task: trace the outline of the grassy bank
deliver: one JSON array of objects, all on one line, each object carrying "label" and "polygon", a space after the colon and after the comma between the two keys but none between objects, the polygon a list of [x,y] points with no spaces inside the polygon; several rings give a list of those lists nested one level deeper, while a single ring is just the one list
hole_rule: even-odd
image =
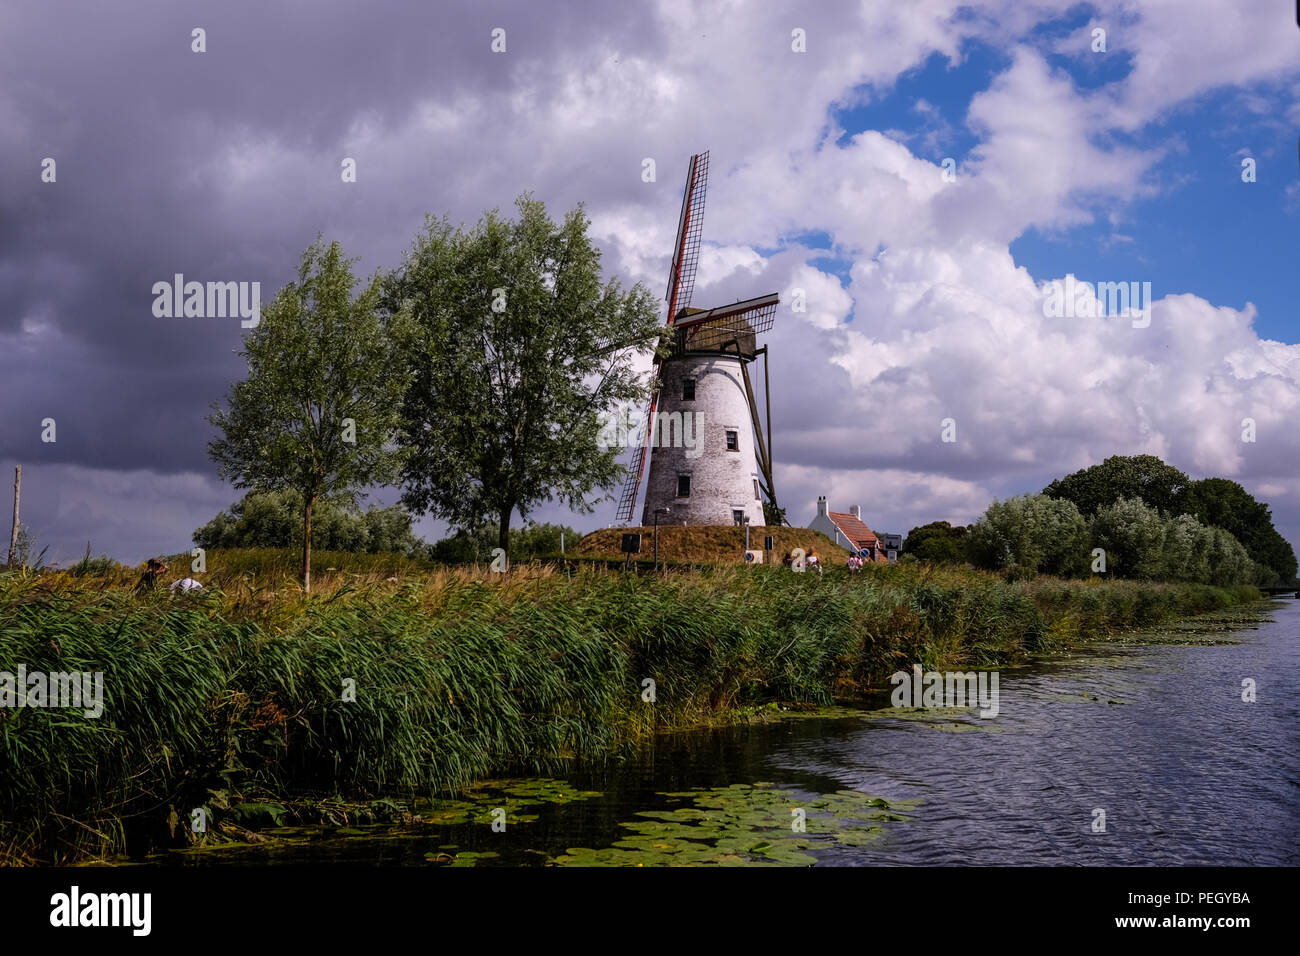
[{"label": "grassy bank", "polygon": [[[519,568],[510,575],[408,568],[323,572],[310,598],[277,571],[212,574],[202,594],[133,596],[127,573],[98,578],[0,574],[0,671],[103,671],[104,715],[97,720],[49,708],[0,711],[0,860],[37,863],[182,840],[190,808],[207,806],[215,815],[255,793],[304,793],[361,797],[407,792],[438,793],[491,773],[550,773],[575,755],[598,757],[623,740],[771,699],[825,703],[881,686],[889,673],[918,661],[927,667],[996,666],[1113,631],[1258,599],[1258,590],[1124,582],[1037,580],[1012,583],[978,572],[892,564],[853,575],[835,568],[820,578],[779,569],[738,567],[638,576],[585,567],[570,575],[545,567]],[[656,702],[642,701],[645,678],[655,681]],[[355,702],[342,699],[347,681],[355,681]],[[213,568],[240,563],[208,555]]]}]

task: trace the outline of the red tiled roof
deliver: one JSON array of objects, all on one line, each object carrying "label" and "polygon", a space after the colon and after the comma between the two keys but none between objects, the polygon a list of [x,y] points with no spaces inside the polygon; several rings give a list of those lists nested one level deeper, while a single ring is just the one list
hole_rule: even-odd
[{"label": "red tiled roof", "polygon": [[828,516],[850,542],[854,543],[857,549],[871,548],[875,549],[879,547],[878,539],[870,529],[858,518],[852,514],[829,511]]}]

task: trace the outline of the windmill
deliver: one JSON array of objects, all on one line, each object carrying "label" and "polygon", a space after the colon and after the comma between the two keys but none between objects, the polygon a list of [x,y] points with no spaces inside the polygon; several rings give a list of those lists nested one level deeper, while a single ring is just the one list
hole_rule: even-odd
[{"label": "windmill", "polygon": [[[618,504],[617,520],[629,522],[634,512],[648,453],[652,447],[642,524],[652,524],[655,512],[670,509],[673,523],[708,525],[741,523],[764,524],[762,496],[776,504],[772,474],[767,346],[757,347],[757,337],[772,327],[779,298],[775,293],[707,310],[690,307],[699,251],[709,160],[708,151],[691,156],[666,294],[668,305],[666,332],[671,336],[669,354],[655,359],[654,378],[660,385],[651,397],[643,441],[637,446]],[[760,418],[748,366],[761,355],[764,359],[766,431]]]}]

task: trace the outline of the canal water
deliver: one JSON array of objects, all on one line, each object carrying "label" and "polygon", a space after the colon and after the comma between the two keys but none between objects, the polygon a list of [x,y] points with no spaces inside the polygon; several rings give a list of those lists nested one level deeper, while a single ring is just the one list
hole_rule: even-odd
[{"label": "canal water", "polygon": [[[575,770],[557,779],[495,783],[475,793],[473,810],[443,808],[446,824],[286,834],[289,844],[170,854],[164,862],[189,864],[353,862],[474,865],[608,864],[1048,865],[1300,865],[1300,601],[1288,600],[1201,617],[1086,647],[1071,655],[999,671],[999,715],[985,720],[973,710],[901,711],[886,706],[837,717],[797,717],[737,727],[667,735],[600,767]],[[499,806],[504,830],[490,826],[490,809]],[[1242,699],[1252,681],[1255,700]]]}]

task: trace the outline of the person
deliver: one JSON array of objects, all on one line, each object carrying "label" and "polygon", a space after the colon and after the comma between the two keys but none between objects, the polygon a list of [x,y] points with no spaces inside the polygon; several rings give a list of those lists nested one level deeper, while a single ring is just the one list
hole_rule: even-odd
[{"label": "person", "polygon": [[820,558],[817,553],[815,547],[810,546],[807,552],[805,561],[807,567],[816,570],[819,575],[822,573],[822,568]]},{"label": "person", "polygon": [[151,590],[155,587],[158,577],[169,569],[167,565],[155,558],[149,558],[146,564],[146,568],[135,588],[136,593],[143,593]]},{"label": "person", "polygon": [[856,552],[852,552],[849,556],[847,563],[848,570],[851,572],[857,572],[861,566],[861,560]]}]

